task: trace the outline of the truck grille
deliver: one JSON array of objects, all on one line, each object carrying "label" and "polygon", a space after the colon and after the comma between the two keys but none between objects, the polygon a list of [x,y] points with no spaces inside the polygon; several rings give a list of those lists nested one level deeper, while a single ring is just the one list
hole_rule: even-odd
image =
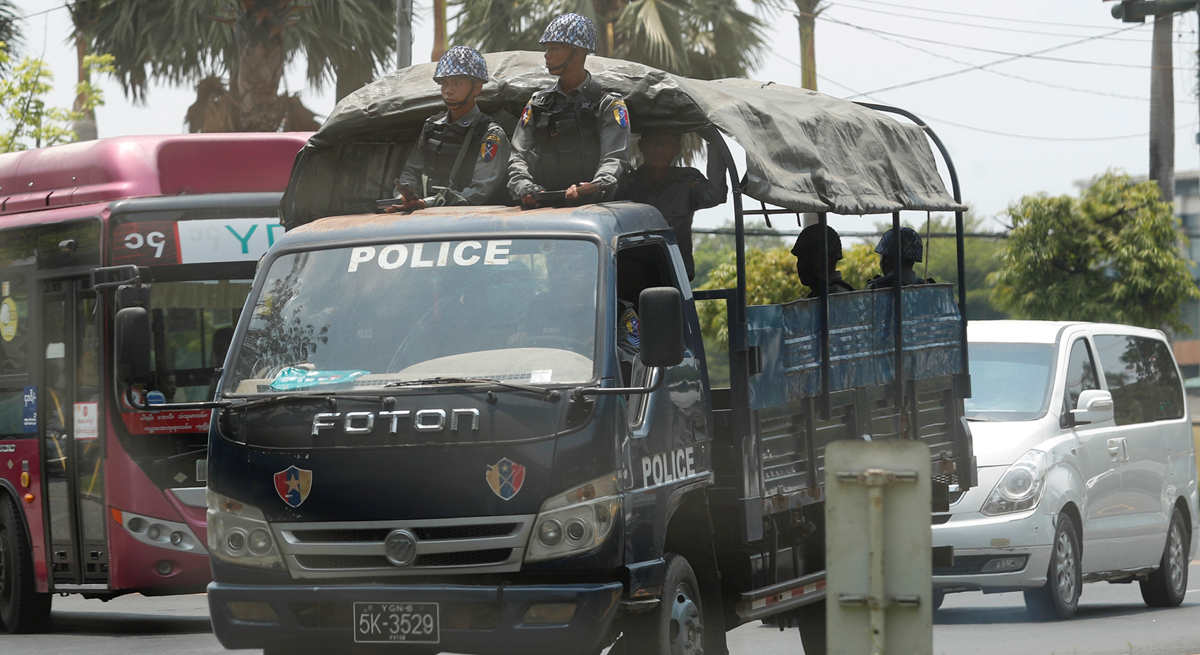
[{"label": "truck grille", "polygon": [[[519,570],[535,516],[512,516],[396,521],[371,521],[274,524],[276,537],[292,577],[296,579],[325,579],[369,576],[380,577],[444,574],[512,572]],[[384,544],[389,533],[403,528],[417,537],[417,559],[409,566],[396,566],[387,559]]]}]

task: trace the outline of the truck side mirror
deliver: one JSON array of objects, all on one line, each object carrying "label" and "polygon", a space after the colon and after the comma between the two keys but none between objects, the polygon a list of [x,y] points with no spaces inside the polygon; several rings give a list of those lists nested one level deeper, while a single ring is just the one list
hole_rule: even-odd
[{"label": "truck side mirror", "polygon": [[649,367],[664,367],[677,365],[683,360],[685,349],[682,302],[680,290],[672,287],[654,287],[645,289],[639,295],[639,321],[640,353],[642,363]]},{"label": "truck side mirror", "polygon": [[1105,422],[1112,419],[1114,414],[1114,406],[1112,397],[1110,392],[1106,390],[1086,390],[1081,392],[1077,402],[1077,409],[1071,410],[1071,419],[1072,427],[1080,425]]},{"label": "truck side mirror", "polygon": [[151,378],[151,361],[150,354],[151,332],[149,316],[144,307],[126,307],[117,313],[114,326],[116,339],[115,354],[118,380],[124,384],[150,383]]}]

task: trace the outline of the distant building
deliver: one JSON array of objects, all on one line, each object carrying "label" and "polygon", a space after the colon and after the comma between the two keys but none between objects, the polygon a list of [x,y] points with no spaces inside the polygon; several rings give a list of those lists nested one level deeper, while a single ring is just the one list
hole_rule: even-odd
[{"label": "distant building", "polygon": [[[1176,171],[1174,204],[1175,214],[1181,219],[1181,229],[1188,240],[1184,254],[1190,261],[1189,266],[1193,279],[1200,283],[1200,210],[1200,171]],[[1191,334],[1178,334],[1174,341],[1175,355],[1185,378],[1200,376],[1200,302],[1190,301],[1182,307],[1183,322],[1191,328]]]}]

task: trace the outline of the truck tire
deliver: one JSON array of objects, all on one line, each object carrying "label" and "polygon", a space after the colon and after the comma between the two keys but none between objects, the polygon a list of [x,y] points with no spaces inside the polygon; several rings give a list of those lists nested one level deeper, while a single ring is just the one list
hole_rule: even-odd
[{"label": "truck tire", "polygon": [[704,614],[698,582],[692,568],[685,558],[679,555],[668,553],[665,558],[665,573],[660,603],[652,610],[648,612],[627,615],[624,619],[623,632],[610,653],[624,655],[703,655]]},{"label": "truck tire", "polygon": [[1166,541],[1159,568],[1145,580],[1140,581],[1141,594],[1146,604],[1151,607],[1175,607],[1180,605],[1184,599],[1187,588],[1189,563],[1188,556],[1190,546],[1187,528],[1182,514],[1178,508],[1173,508]]},{"label": "truck tire", "polygon": [[0,622],[9,633],[30,633],[39,631],[45,627],[49,620],[52,595],[37,593],[32,557],[25,527],[19,509],[11,497],[0,493]]},{"label": "truck tire", "polygon": [[1040,620],[1068,620],[1076,614],[1082,583],[1080,543],[1077,530],[1071,518],[1064,514],[1059,517],[1053,541],[1046,585],[1040,588],[1024,591],[1024,598],[1027,609],[1034,618]]}]

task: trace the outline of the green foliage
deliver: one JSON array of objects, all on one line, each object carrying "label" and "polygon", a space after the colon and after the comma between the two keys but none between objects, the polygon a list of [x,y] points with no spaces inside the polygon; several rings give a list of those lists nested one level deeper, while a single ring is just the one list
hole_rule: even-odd
[{"label": "green foliage", "polygon": [[[711,271],[721,264],[731,260],[734,250],[735,238],[733,234],[693,234],[693,254],[696,276],[692,284],[693,288],[699,288],[706,283]],[[761,250],[767,250],[786,246],[790,247],[790,243],[781,236],[747,236],[745,240],[747,248],[757,248]],[[745,229],[753,231],[773,231],[761,222],[748,222]],[[733,220],[726,220],[718,229],[733,231],[734,226]]]},{"label": "green foliage", "polygon": [[606,24],[613,23],[613,49],[610,56],[642,63],[675,73],[703,79],[744,76],[756,67],[765,51],[766,45],[761,35],[766,25],[762,19],[739,9],[735,0],[563,0],[449,0],[449,4],[459,9],[451,41],[457,45],[468,45],[485,52],[512,50],[543,50],[538,42],[545,27],[553,17],[566,12],[575,12],[590,17],[598,26],[602,52],[607,51]]},{"label": "green foliage", "polygon": [[993,304],[1018,318],[1115,322],[1154,328],[1168,327],[1181,331],[1191,331],[1181,319],[1180,305],[1200,295],[1180,252],[1181,238],[1171,204],[1162,200],[1156,182],[1136,183],[1127,175],[1111,171],[1096,177],[1080,197],[1036,195],[1026,196],[1007,209],[1015,227],[1000,254],[1001,268],[994,276]]},{"label": "green foliage", "polygon": [[[16,50],[16,46],[22,41],[23,37],[19,22],[19,14],[16,7],[11,0],[0,0],[0,43],[6,44],[10,49],[10,53]],[[0,64],[0,74],[7,74],[10,70],[10,61],[6,60]]]},{"label": "green foliage", "polygon": [[[74,141],[78,137],[70,127],[71,123],[84,117],[86,113],[103,104],[103,97],[99,87],[87,81],[76,85],[76,93],[85,99],[79,111],[46,106],[44,97],[52,90],[53,74],[43,60],[26,57],[13,67],[4,44],[0,41],[0,71],[11,69],[11,73],[0,79],[0,106],[3,118],[3,130],[0,134],[0,153],[15,152]],[[90,55],[84,58],[84,67],[91,73],[104,73],[112,71],[110,55]]]},{"label": "green foliage", "polygon": [[[788,248],[779,247],[767,250],[748,248],[746,255],[746,292],[748,305],[774,304],[792,301],[806,296],[809,290],[800,283],[796,270],[796,260]],[[723,302],[703,302],[698,307],[701,329],[707,340],[716,346],[716,352],[726,352],[728,343],[727,311]],[[713,269],[700,289],[724,289],[736,287],[737,279],[736,263],[731,250],[727,261]]]}]

